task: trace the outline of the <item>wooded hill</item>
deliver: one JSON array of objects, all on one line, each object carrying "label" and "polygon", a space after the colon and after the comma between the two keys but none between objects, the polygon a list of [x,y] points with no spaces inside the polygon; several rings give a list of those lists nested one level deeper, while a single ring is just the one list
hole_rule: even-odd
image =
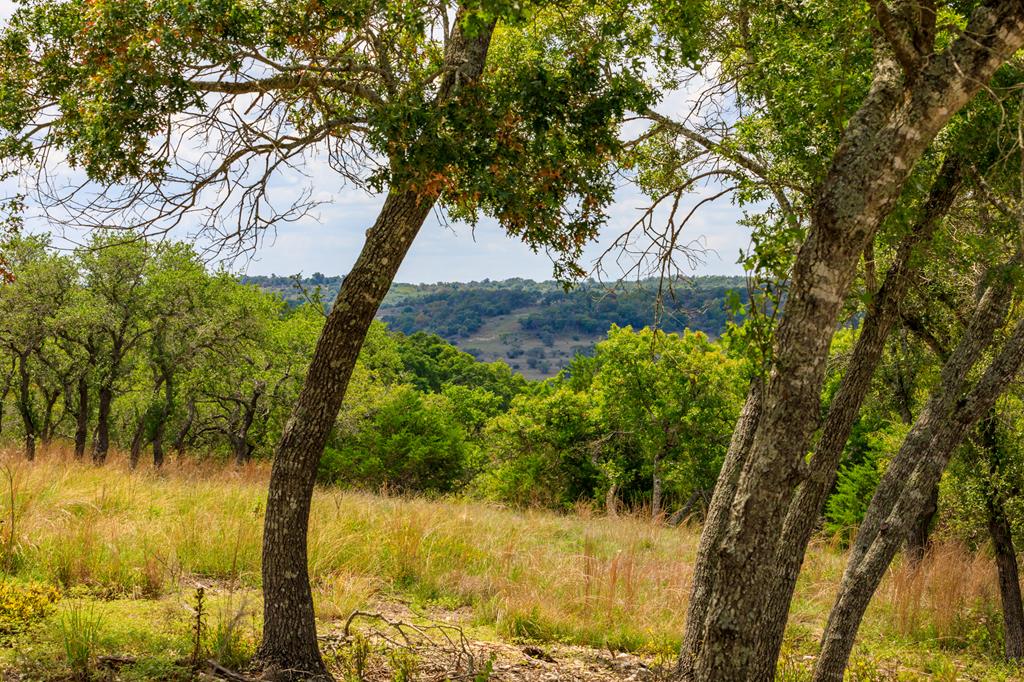
[{"label": "wooded hill", "polygon": [[[742,277],[704,276],[677,283],[659,306],[657,279],[613,285],[587,281],[568,291],[555,281],[538,282],[519,278],[500,281],[448,282],[433,284],[394,284],[377,315],[393,330],[408,334],[421,331],[438,335],[485,362],[502,360],[531,380],[555,375],[578,353],[589,354],[613,324],[638,328],[657,325],[669,332],[679,332],[687,328],[718,337],[732,317],[731,306],[747,302],[746,280]],[[246,277],[242,280],[282,296],[292,307],[317,296],[328,306],[336,297],[342,278],[315,273],[311,277],[261,276]]]}]

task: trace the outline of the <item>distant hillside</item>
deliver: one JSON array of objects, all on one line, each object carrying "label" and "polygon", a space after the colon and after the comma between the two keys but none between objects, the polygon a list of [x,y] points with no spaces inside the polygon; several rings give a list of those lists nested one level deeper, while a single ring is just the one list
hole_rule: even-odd
[{"label": "distant hillside", "polygon": [[[588,353],[612,325],[642,327],[655,323],[657,280],[619,285],[614,289],[588,281],[567,292],[558,283],[519,279],[422,285],[394,284],[377,316],[394,329],[410,334],[420,331],[439,335],[483,361],[503,360],[529,378],[541,378],[558,373],[576,353]],[[672,333],[688,327],[718,337],[729,318],[724,302],[729,291],[736,291],[742,300],[747,299],[743,277],[697,277],[676,288],[674,297],[665,301],[658,324]],[[292,277],[248,277],[244,280],[280,295],[295,306],[310,297],[318,296],[328,305],[334,300],[342,280],[317,273],[303,280],[301,289]]]}]

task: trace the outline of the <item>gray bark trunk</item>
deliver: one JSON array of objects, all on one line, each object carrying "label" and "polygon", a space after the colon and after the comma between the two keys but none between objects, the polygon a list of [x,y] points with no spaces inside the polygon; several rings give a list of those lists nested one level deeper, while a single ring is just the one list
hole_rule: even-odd
[{"label": "gray bark trunk", "polygon": [[900,194],[911,169],[950,117],[962,108],[1003,62],[1024,42],[1024,8],[1014,1],[976,10],[964,35],[942,52],[923,61],[921,71],[906,78],[893,58],[879,58],[874,83],[859,111],[852,117],[811,210],[811,231],[798,253],[775,345],[773,370],[764,395],[761,417],[741,473],[718,551],[704,619],[687,623],[683,659],[694,642],[702,642],[693,664],[682,664],[687,678],[698,680],[753,680],[774,678],[775,661],[761,658],[762,623],[772,601],[771,587],[776,577],[776,541],[782,532],[794,492],[809,472],[805,458],[820,410],[820,394],[829,344],[859,257]]},{"label": "gray bark trunk", "polygon": [[654,522],[658,520],[662,512],[662,482],[660,468],[660,457],[655,457],[653,462],[652,485],[652,495],[651,518]]},{"label": "gray bark trunk", "polygon": [[103,464],[107,457],[110,441],[110,421],[113,391],[109,385],[103,384],[98,391],[98,405],[96,430],[93,439],[92,458],[93,464]]},{"label": "gray bark trunk", "polygon": [[1024,657],[1024,603],[1022,599],[1018,565],[1012,530],[1005,508],[1002,490],[999,481],[1003,464],[1003,455],[997,434],[998,418],[994,409],[978,430],[977,441],[988,461],[988,482],[986,500],[987,524],[996,561],[1004,626],[1004,652],[1007,660],[1017,661]]},{"label": "gray bark trunk", "polygon": [[74,441],[74,457],[79,460],[84,459],[88,434],[89,414],[90,407],[89,400],[89,388],[87,376],[84,374],[77,379],[77,396],[76,427]]},{"label": "gray bark trunk", "polygon": [[194,397],[190,398],[187,403],[186,416],[184,421],[178,431],[172,446],[178,457],[181,457],[184,453],[189,434],[195,421],[197,411]]},{"label": "gray bark trunk", "polygon": [[932,523],[938,510],[939,486],[935,485],[928,496],[927,501],[921,513],[911,526],[906,537],[904,553],[905,560],[910,564],[915,565],[921,562],[924,558],[928,548]]},{"label": "gray bark trunk", "polygon": [[[812,457],[812,473],[799,487],[790,505],[777,547],[776,566],[779,574],[768,588],[771,592],[762,617],[759,657],[767,665],[773,665],[781,648],[790,604],[808,544],[832,487],[845,445],[871,385],[871,379],[883,355],[886,341],[899,317],[899,308],[906,295],[913,276],[912,259],[922,244],[930,241],[939,223],[954,201],[962,180],[962,166],[958,159],[950,158],[942,166],[929,193],[929,198],[911,231],[899,245],[895,259],[869,308],[843,378],[830,406]],[[758,674],[769,675],[767,668]]]},{"label": "gray bark trunk", "polygon": [[27,355],[22,355],[17,358],[19,383],[18,390],[17,407],[22,419],[24,434],[24,451],[27,461],[33,461],[35,457],[37,432],[36,419],[32,404],[30,376],[27,365]]},{"label": "gray bark trunk", "polygon": [[1008,298],[1005,286],[989,286],[981,300],[971,325],[943,368],[940,382],[889,466],[872,499],[852,549],[841,586],[822,639],[822,649],[815,671],[814,682],[841,681],[864,612],[887,567],[905,539],[911,525],[921,516],[952,454],[975,423],[985,415],[1018,371],[1024,355],[1024,319],[1017,324],[1012,334],[974,387],[968,390],[967,376],[990,343],[995,330],[1004,318]]},{"label": "gray bark trunk", "polygon": [[688,680],[693,673],[693,667],[701,651],[703,643],[703,631],[698,625],[704,623],[717,570],[717,559],[720,546],[725,536],[730,510],[735,495],[737,483],[756,430],[761,408],[763,385],[761,378],[751,384],[746,401],[737,422],[711,500],[701,534],[696,559],[686,621],[687,625],[680,653],[678,666],[679,676]]}]

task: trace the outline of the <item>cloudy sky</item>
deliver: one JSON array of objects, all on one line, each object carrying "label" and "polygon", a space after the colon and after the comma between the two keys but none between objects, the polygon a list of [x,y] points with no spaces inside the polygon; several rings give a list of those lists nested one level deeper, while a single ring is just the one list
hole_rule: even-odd
[{"label": "cloudy sky", "polygon": [[[307,175],[281,178],[280,188],[285,195],[304,185],[312,189],[316,198],[325,202],[311,215],[297,223],[282,225],[275,234],[269,234],[252,257],[233,262],[233,269],[250,274],[284,274],[321,272],[330,275],[343,274],[348,271],[358,254],[364,232],[371,225],[383,198],[341,185],[340,180],[324,166],[312,164],[305,169]],[[410,282],[462,281],[523,277],[541,280],[551,278],[552,264],[546,254],[533,252],[517,240],[508,238],[494,222],[484,221],[473,230],[468,226],[457,224],[446,225],[435,215],[430,217],[399,272],[397,281]],[[692,274],[738,274],[742,271],[736,264],[739,250],[747,245],[748,235],[737,223],[740,211],[725,199],[705,206],[694,216],[688,228],[687,240],[697,240],[708,250],[702,263],[695,267]],[[610,219],[598,242],[588,247],[584,265],[590,267],[615,239],[638,219],[647,200],[629,185],[623,185],[609,214]],[[0,19],[9,15],[14,5],[11,0],[0,0]],[[670,112],[674,105],[682,105],[684,97],[674,97],[663,103],[663,110]],[[617,276],[614,264],[609,262],[608,275]],[[699,194],[712,193],[715,187],[705,187]],[[37,221],[31,229],[47,229]]]}]

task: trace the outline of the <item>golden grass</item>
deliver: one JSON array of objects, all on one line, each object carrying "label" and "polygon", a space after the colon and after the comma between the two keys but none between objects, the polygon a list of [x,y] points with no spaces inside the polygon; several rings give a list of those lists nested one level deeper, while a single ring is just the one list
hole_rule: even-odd
[{"label": "golden grass", "polygon": [[[319,618],[329,622],[377,600],[400,598],[444,609],[470,608],[473,624],[505,638],[528,638],[670,655],[679,644],[698,536],[696,527],[666,528],[638,516],[603,517],[582,511],[572,515],[510,510],[475,501],[384,497],[349,491],[318,489],[314,499],[309,542],[310,571]],[[261,533],[268,466],[256,463],[239,469],[189,459],[168,464],[163,471],[130,471],[119,455],[100,468],[73,460],[60,448],[42,454],[34,464],[25,463],[14,449],[0,452],[0,564],[16,577],[48,582],[75,593],[104,597],[149,598],[186,593],[196,581],[230,586],[241,594],[258,589]],[[904,657],[910,646],[928,652],[951,647],[986,662],[998,651],[998,599],[992,560],[955,544],[940,544],[915,571],[896,565],[880,590],[866,620],[858,656]],[[817,539],[810,548],[791,613],[786,655],[796,660],[811,657],[843,570],[844,553],[832,543]]]}]

